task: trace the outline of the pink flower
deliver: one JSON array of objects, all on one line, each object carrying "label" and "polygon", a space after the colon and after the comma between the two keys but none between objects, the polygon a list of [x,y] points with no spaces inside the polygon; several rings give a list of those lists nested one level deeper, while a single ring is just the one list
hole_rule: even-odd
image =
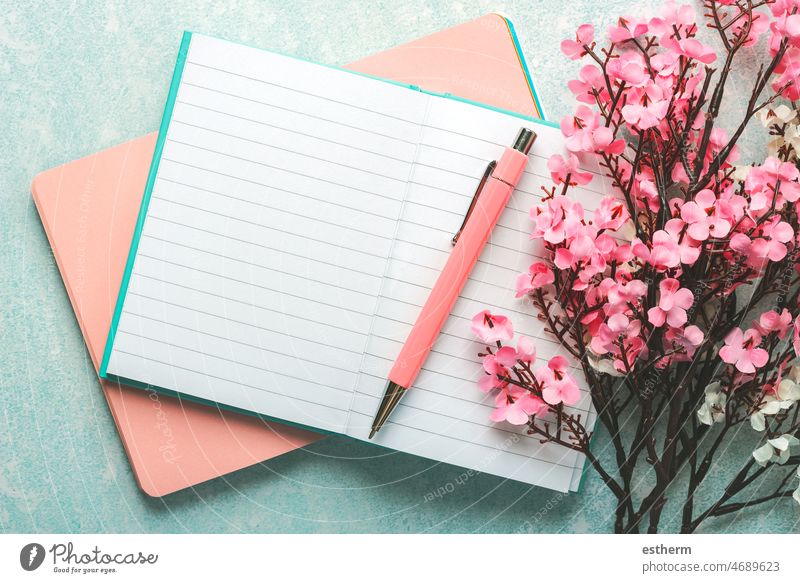
[{"label": "pink flower", "polygon": [[586,65],[579,71],[579,79],[569,81],[567,86],[576,97],[579,102],[594,104],[595,102],[594,92],[596,91],[602,100],[609,98],[602,71],[595,65]]},{"label": "pink flower", "polygon": [[616,306],[624,306],[630,303],[634,303],[647,293],[647,285],[642,281],[637,279],[633,279],[626,283],[618,283],[614,282],[614,285],[609,287],[607,294],[609,303]]},{"label": "pink flower", "polygon": [[495,422],[499,422],[506,421],[514,425],[524,425],[528,423],[530,416],[541,415],[547,411],[547,405],[540,399],[523,388],[509,385],[507,388],[499,393],[496,398],[495,403],[496,409],[490,414],[490,419]]},{"label": "pink flower", "polygon": [[535,289],[539,289],[546,285],[554,283],[555,279],[553,271],[544,262],[536,262],[530,265],[529,273],[523,273],[518,276],[516,282],[516,297],[521,297],[528,294]]},{"label": "pink flower", "polygon": [[527,363],[533,362],[536,357],[536,350],[534,342],[529,338],[525,336],[520,336],[517,342],[517,359],[522,362]]},{"label": "pink flower", "polygon": [[486,354],[483,360],[483,367],[486,374],[479,379],[478,384],[479,389],[484,393],[488,393],[495,389],[503,389],[508,383],[504,379],[508,377],[509,373],[508,369],[499,362],[495,354]]},{"label": "pink flower", "polygon": [[559,195],[548,200],[546,208],[537,207],[531,208],[531,217],[535,224],[532,234],[532,238],[542,238],[549,243],[557,244],[575,236],[583,222],[584,212],[580,203],[572,201],[569,197]]},{"label": "pink flower", "polygon": [[644,57],[637,51],[626,51],[619,58],[611,60],[607,67],[608,74],[613,78],[625,82],[628,86],[639,87],[645,84],[650,78],[647,72]]},{"label": "pink flower", "polygon": [[754,327],[760,334],[765,335],[772,333],[776,333],[779,338],[783,340],[792,324],[792,319],[791,314],[785,307],[779,315],[775,310],[767,311],[761,314],[758,322],[754,322]]},{"label": "pink flower", "polygon": [[694,325],[689,325],[685,329],[679,328],[669,328],[665,334],[665,340],[679,346],[683,347],[686,352],[686,355],[681,355],[680,360],[687,360],[693,356],[697,348],[704,341],[704,335],[700,328]]},{"label": "pink flower", "polygon": [[513,339],[513,327],[511,322],[507,317],[500,315],[493,315],[487,309],[473,316],[471,328],[474,334],[480,338],[484,343],[493,343],[499,341],[506,341]]},{"label": "pink flower", "polygon": [[667,40],[662,40],[662,45],[674,51],[679,55],[708,64],[716,60],[717,56],[713,49],[694,38],[687,38],[680,40],[676,40],[672,38]]},{"label": "pink flower", "polygon": [[574,154],[570,154],[568,162],[560,154],[554,154],[548,161],[547,165],[553,180],[556,184],[568,183],[571,185],[585,185],[592,181],[592,174],[588,172],[581,172],[578,170],[579,160]]},{"label": "pink flower", "polygon": [[549,360],[547,366],[539,367],[534,373],[536,378],[542,386],[542,396],[545,401],[551,405],[555,405],[562,402],[568,405],[576,403],[580,397],[580,391],[575,381],[568,371],[568,361],[562,356],[555,356]]},{"label": "pink flower", "polygon": [[729,364],[734,364],[739,371],[746,374],[754,373],[756,369],[764,366],[769,359],[767,351],[759,347],[762,338],[758,331],[751,328],[744,332],[738,327],[732,330],[725,338],[725,346],[720,349],[719,354],[723,361]]},{"label": "pink flower", "polygon": [[592,45],[594,38],[594,27],[590,24],[583,24],[577,29],[576,33],[575,40],[564,40],[561,44],[561,50],[566,56],[572,60],[577,60],[586,54],[586,46]]},{"label": "pink flower", "polygon": [[694,25],[695,19],[694,9],[689,5],[683,5],[679,6],[672,0],[670,0],[663,5],[661,9],[661,17],[652,18],[649,23],[649,28],[651,32],[657,35],[670,34],[673,32],[673,26],[682,27],[686,27]]},{"label": "pink flower", "polygon": [[639,335],[641,328],[641,323],[638,319],[630,321],[627,315],[623,313],[615,313],[608,318],[607,322],[601,324],[597,330],[590,343],[591,350],[600,356],[610,352],[615,354],[619,354],[619,349],[615,342],[619,342],[620,339],[632,338]]},{"label": "pink flower", "polygon": [[504,346],[498,349],[493,356],[495,360],[487,366],[488,357],[493,355],[488,355],[484,360],[484,367],[486,371],[493,374],[497,374],[497,370],[493,372],[495,365],[502,367],[502,373],[507,375],[508,371],[519,363],[529,363],[536,359],[536,351],[535,346],[532,340],[524,336],[520,336],[516,348],[509,346]]},{"label": "pink flower", "polygon": [[598,208],[595,212],[594,219],[594,224],[597,229],[608,229],[616,231],[631,217],[624,202],[613,196],[607,196],[602,199]]},{"label": "pink flower", "polygon": [[730,247],[736,251],[746,256],[748,265],[760,270],[764,267],[767,261],[777,262],[783,259],[787,253],[786,243],[792,240],[794,233],[792,226],[781,220],[779,216],[775,217],[761,227],[762,233],[769,238],[758,237],[751,239],[743,233],[735,233],[730,240]]},{"label": "pink flower", "polygon": [[616,43],[620,43],[638,37],[647,33],[648,29],[647,23],[628,17],[621,17],[618,22],[618,26],[611,26],[608,32],[611,42]]},{"label": "pink flower", "polygon": [[784,201],[794,202],[800,199],[800,186],[797,182],[800,177],[800,173],[794,163],[782,162],[777,158],[770,156],[760,165],[750,169],[745,180],[745,190],[750,197],[749,212],[754,216],[761,216],[772,207],[775,196],[775,188],[780,180],[780,187],[778,199],[774,201],[777,209],[783,207]]},{"label": "pink flower", "polygon": [[628,101],[621,111],[623,117],[627,123],[641,130],[649,129],[658,125],[665,117],[669,104],[669,98],[659,86],[651,82],[644,87],[631,89],[628,94]]},{"label": "pink flower", "polygon": [[682,263],[692,265],[699,257],[700,249],[685,237],[681,238],[681,231],[684,224],[680,219],[672,219],[666,223],[664,230],[656,231],[653,235],[653,245],[651,250],[640,241],[636,240],[633,246],[634,253],[661,271],[676,267]]},{"label": "pink flower", "polygon": [[599,115],[584,105],[580,105],[573,116],[565,116],[562,120],[560,125],[562,132],[567,138],[565,142],[567,149],[573,152],[603,152],[617,155],[623,152],[626,144],[622,139],[614,140],[614,134],[610,127],[600,126]]},{"label": "pink flower", "polygon": [[[795,101],[800,99],[800,85],[797,80],[800,76],[800,61],[793,60],[787,63],[775,80],[771,84],[773,90],[777,92],[782,90],[782,96],[791,101]],[[791,17],[800,19],[800,15],[794,15]]]},{"label": "pink flower", "polygon": [[717,215],[716,203],[717,199],[712,190],[704,189],[697,193],[694,200],[683,203],[680,211],[681,217],[689,226],[687,232],[690,237],[697,241],[704,241],[710,237],[719,238],[725,237],[730,231],[730,223]]},{"label": "pink flower", "polygon": [[793,346],[796,357],[800,357],[800,315],[798,315],[793,324]]},{"label": "pink flower", "polygon": [[656,306],[648,310],[648,319],[650,323],[657,327],[661,327],[666,323],[673,327],[679,327],[684,325],[687,320],[687,315],[686,310],[692,306],[694,299],[692,292],[686,288],[680,288],[680,284],[678,280],[673,278],[668,278],[661,281],[659,285],[660,295],[658,302]]}]

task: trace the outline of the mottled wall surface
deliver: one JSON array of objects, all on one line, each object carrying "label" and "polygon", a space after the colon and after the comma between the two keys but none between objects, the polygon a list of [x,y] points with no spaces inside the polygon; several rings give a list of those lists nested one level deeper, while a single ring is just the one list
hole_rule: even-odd
[{"label": "mottled wall surface", "polygon": [[[148,498],[137,490],[28,191],[36,172],[157,129],[182,30],[190,29],[331,64],[341,64],[492,11],[502,11],[513,19],[550,118],[557,120],[574,107],[565,83],[579,68],[560,54],[557,44],[580,23],[590,21],[604,28],[619,14],[652,12],[659,3],[636,0],[545,0],[481,2],[416,1],[320,2],[303,0],[275,2],[13,2],[0,0],[0,309],[0,531],[145,532],[608,532],[614,501],[596,475],[589,473],[580,493],[567,496],[486,475],[463,476],[463,469],[381,449],[336,436],[302,450],[160,500]],[[800,510],[790,500],[708,524],[704,532],[797,532]],[[748,87],[748,75],[737,75],[727,98],[724,119],[734,119]],[[744,158],[751,159],[762,139],[757,131],[747,134]],[[594,443],[600,455],[608,456],[602,433]],[[667,523],[678,519],[674,510],[664,513]]]}]

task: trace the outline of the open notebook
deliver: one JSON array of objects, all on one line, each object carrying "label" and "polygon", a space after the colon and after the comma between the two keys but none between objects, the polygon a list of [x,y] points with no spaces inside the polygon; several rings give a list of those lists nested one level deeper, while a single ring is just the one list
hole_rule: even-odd
[{"label": "open notebook", "polygon": [[[385,386],[386,375],[450,250],[450,239],[459,225],[487,161],[498,157],[523,125],[533,125],[539,136],[524,176],[416,382],[374,442],[392,448],[563,491],[577,488],[583,461],[575,452],[527,436],[517,427],[490,423],[491,398],[479,392],[474,382],[482,374],[468,320],[481,309],[515,314],[518,332],[537,339],[540,358],[566,352],[544,334],[540,322],[513,295],[513,278],[531,262],[528,212],[550,180],[545,161],[554,152],[563,152],[563,137],[554,127],[473,103],[188,32],[183,39],[148,182],[101,369],[101,376],[153,387],[311,427],[365,439]],[[583,189],[580,201],[591,211],[601,194]],[[592,417],[588,391],[576,407]]]}]

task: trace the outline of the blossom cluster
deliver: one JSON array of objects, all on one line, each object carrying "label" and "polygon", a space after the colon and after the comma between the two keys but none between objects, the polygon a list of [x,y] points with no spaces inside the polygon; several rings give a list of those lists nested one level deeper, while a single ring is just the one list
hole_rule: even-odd
[{"label": "blossom cluster", "polygon": [[[800,0],[776,0],[755,11],[745,2],[706,1],[712,28],[718,28],[726,57],[765,41],[771,64],[759,72],[742,127],[729,132],[715,124],[723,91],[711,90],[713,76],[727,76],[732,58],[720,59],[714,47],[701,40],[694,7],[667,3],[659,16],[647,19],[624,17],[607,31],[606,45],[600,48],[593,25],[585,24],[560,46],[567,58],[588,60],[568,86],[580,105],[560,122],[565,151],[551,157],[547,164],[552,182],[540,204],[531,209],[532,237],[545,259],[536,261],[516,279],[517,297],[530,299],[548,323],[547,329],[579,359],[601,374],[641,383],[647,374],[702,368],[695,361],[713,364],[697,417],[703,424],[735,423],[741,409],[765,441],[753,454],[758,463],[785,462],[798,441],[799,426],[780,434],[771,420],[786,421],[786,412],[800,400],[796,360],[800,355],[800,310],[797,293],[788,291],[798,282],[800,172],[794,147],[800,143],[797,112],[777,100],[800,100]],[[499,346],[483,354],[482,391],[498,390],[493,420],[530,425],[552,405],[574,403],[580,395],[562,356],[534,369],[532,341],[521,337],[514,348],[500,343],[512,340],[511,321],[484,311],[473,320],[473,329],[483,342]],[[756,165],[740,165],[737,141],[749,119],[758,116],[774,136],[767,159]],[[737,290],[747,288],[754,301],[743,309],[737,303]],[[611,184],[613,191],[601,196],[602,184]]]},{"label": "blossom cluster", "polygon": [[532,416],[544,416],[549,408],[563,403],[568,405],[576,403],[580,397],[580,390],[569,370],[569,362],[564,356],[555,356],[536,367],[536,351],[533,340],[521,335],[516,342],[516,347],[502,343],[511,341],[514,336],[512,323],[507,317],[482,311],[472,319],[472,330],[484,343],[497,345],[494,350],[489,347],[483,357],[483,368],[486,373],[479,381],[479,388],[486,393],[493,393],[495,397],[495,408],[491,415],[491,420],[497,422],[506,421],[514,425],[526,425]]}]

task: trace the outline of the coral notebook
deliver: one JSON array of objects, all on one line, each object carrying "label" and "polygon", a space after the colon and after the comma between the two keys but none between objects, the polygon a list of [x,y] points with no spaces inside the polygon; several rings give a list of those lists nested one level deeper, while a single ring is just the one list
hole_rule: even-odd
[{"label": "coral notebook", "polygon": [[[91,356],[97,368],[102,357],[107,334],[157,135],[151,134],[37,175],[31,189]],[[161,496],[247,466],[307,444],[320,436],[309,432],[230,412],[105,381],[101,382],[139,486],[150,495]],[[487,16],[359,61],[349,67],[362,72],[452,93],[538,117],[541,112],[510,24],[497,14]]]}]

